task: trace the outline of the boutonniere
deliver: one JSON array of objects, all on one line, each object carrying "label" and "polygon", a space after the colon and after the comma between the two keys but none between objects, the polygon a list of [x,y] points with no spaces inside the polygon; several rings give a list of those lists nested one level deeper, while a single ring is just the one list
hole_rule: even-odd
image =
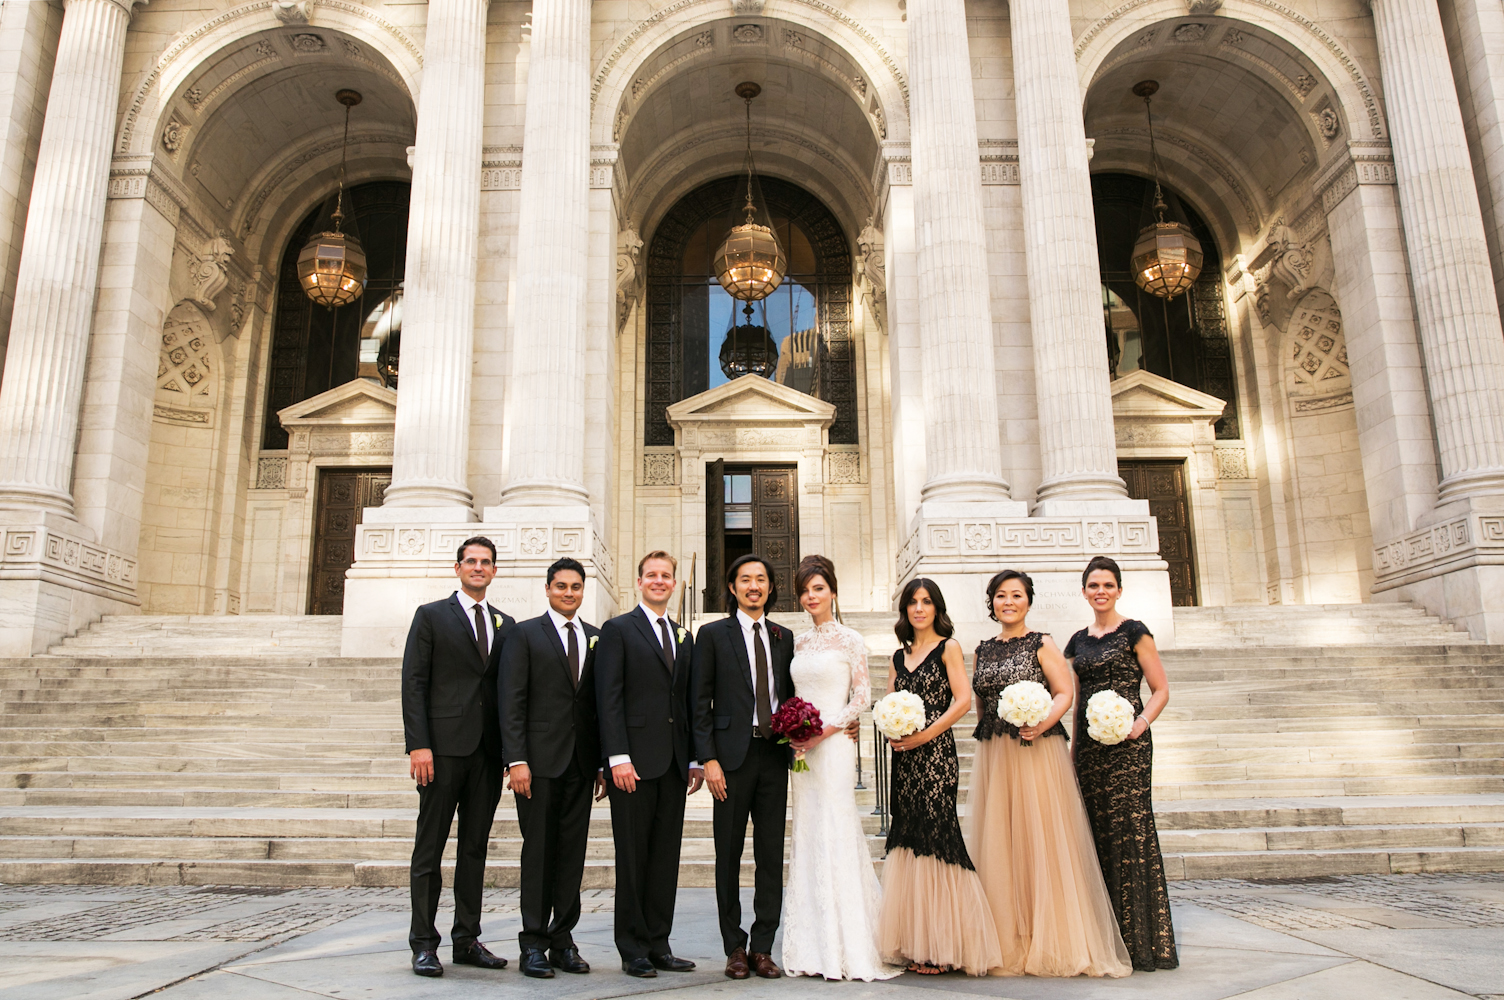
[{"label": "boutonniere", "polygon": [[682,644],[686,639],[688,632],[684,627],[679,627],[677,630],[678,642]]},{"label": "boutonniere", "polygon": [[779,627],[776,624],[769,622],[768,632],[772,638],[776,639],[780,637]]},{"label": "boutonniere", "polygon": [[493,614],[494,625],[498,630],[502,625],[502,620],[500,614]]},{"label": "boutonniere", "polygon": [[589,637],[587,649],[592,651],[599,639],[599,635],[594,635]]}]

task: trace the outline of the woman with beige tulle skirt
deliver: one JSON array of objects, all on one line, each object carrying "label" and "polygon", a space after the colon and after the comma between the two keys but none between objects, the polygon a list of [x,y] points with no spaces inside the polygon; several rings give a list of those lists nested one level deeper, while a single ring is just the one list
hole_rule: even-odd
[{"label": "woman with beige tulle skirt", "polygon": [[[1072,703],[1073,689],[1065,659],[1049,636],[1028,630],[1025,619],[1032,597],[1032,583],[1026,574],[1008,570],[995,576],[988,589],[993,617],[1004,626],[1001,634],[977,647],[972,684],[977,701],[976,749],[968,798],[967,841],[997,927],[1003,958],[993,975],[1078,976],[1130,976],[1132,967],[1106,890],[1061,719]],[[1004,687],[1025,680],[1044,684],[1053,696],[1050,713],[1036,725],[1019,728],[998,717],[998,701]]]}]

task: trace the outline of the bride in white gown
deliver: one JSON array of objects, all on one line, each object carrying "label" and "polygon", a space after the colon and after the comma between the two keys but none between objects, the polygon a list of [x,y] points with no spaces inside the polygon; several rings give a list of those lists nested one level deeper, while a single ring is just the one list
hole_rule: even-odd
[{"label": "bride in white gown", "polygon": [[833,564],[822,556],[809,556],[802,561],[795,581],[801,604],[813,617],[815,627],[796,638],[791,670],[796,695],[818,708],[825,726],[820,737],[794,746],[804,750],[809,770],[791,773],[789,790],[792,803],[792,844],[782,920],[783,964],[786,974],[869,981],[897,977],[904,970],[881,962],[875,936],[882,894],[853,794],[857,746],[842,732],[868,705],[871,699],[866,646],[860,634],[832,619],[836,582]]}]

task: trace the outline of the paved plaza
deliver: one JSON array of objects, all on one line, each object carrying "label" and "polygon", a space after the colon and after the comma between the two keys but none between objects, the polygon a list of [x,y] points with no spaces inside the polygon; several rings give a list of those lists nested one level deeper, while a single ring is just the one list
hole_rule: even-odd
[{"label": "paved plaza", "polygon": [[518,997],[599,998],[672,992],[677,1000],[713,996],[768,997],[805,989],[843,998],[922,998],[935,992],[1035,1000],[1151,997],[1155,1000],[1441,1000],[1468,996],[1504,1000],[1504,874],[1352,876],[1275,880],[1205,880],[1172,883],[1182,967],[1115,981],[904,976],[887,984],[826,984],[803,979],[733,983],[722,977],[712,889],[680,889],[675,952],[700,962],[697,972],[643,981],[621,975],[611,943],[612,893],[588,892],[578,940],[595,973],[536,982],[516,972],[517,891],[491,889],[486,896],[486,940],[514,966],[501,973],[450,967],[441,980],[421,980],[409,972],[405,889],[265,889],[222,887],[0,886],[0,1000],[126,1000],[149,995],[170,1000],[265,1000]]}]

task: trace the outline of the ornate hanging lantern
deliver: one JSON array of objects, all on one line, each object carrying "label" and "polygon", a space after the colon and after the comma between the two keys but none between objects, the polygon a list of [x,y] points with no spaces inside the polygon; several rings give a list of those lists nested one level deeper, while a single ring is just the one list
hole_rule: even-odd
[{"label": "ornate hanging lantern", "polygon": [[352,90],[339,90],[335,98],[346,108],[344,136],[336,207],[332,216],[333,230],[316,234],[300,252],[297,262],[298,278],[305,292],[312,301],[330,308],[346,305],[363,294],[367,275],[366,255],[358,238],[341,230],[343,218],[342,202],[350,109],[362,101],[362,94]]},{"label": "ornate hanging lantern", "polygon": [[750,111],[752,100],[760,94],[761,86],[751,81],[738,84],[734,92],[746,102],[747,128],[746,164],[747,174],[746,222],[732,229],[715,254],[713,264],[717,279],[726,292],[736,299],[749,302],[764,299],[779,287],[787,271],[787,260],[772,230],[756,223],[753,190],[754,169],[751,146]]},{"label": "ornate hanging lantern", "polygon": [[1156,220],[1140,232],[1132,252],[1131,267],[1139,287],[1161,298],[1171,299],[1190,289],[1201,272],[1204,257],[1201,243],[1188,227],[1178,222],[1165,220],[1166,204],[1162,195],[1152,121],[1151,97],[1159,88],[1157,81],[1147,80],[1133,86],[1133,94],[1144,98],[1148,120],[1152,164],[1155,180],[1155,203]]},{"label": "ornate hanging lantern", "polygon": [[731,380],[750,374],[766,378],[771,378],[777,369],[779,350],[768,329],[753,322],[753,308],[749,302],[744,308],[745,322],[736,326],[728,333],[719,353],[719,362],[723,373]]}]

